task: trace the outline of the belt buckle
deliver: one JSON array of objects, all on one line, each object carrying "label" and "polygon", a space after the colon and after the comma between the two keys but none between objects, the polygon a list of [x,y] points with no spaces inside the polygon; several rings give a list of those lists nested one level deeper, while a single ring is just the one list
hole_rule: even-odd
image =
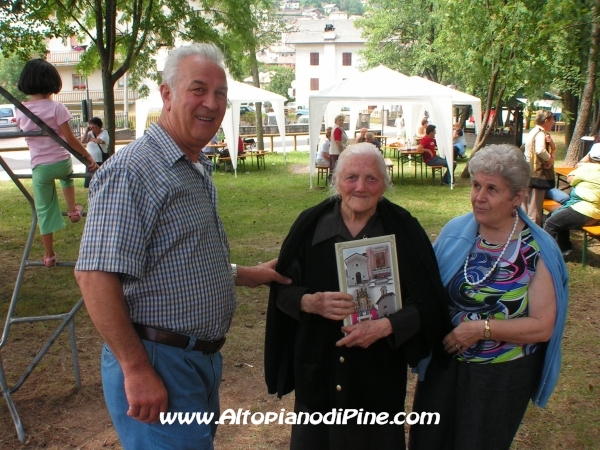
[{"label": "belt buckle", "polygon": [[204,350],[203,352],[207,354],[212,354],[218,352],[222,347],[225,341],[225,338],[220,339],[222,340],[216,341],[209,341],[207,346]]}]

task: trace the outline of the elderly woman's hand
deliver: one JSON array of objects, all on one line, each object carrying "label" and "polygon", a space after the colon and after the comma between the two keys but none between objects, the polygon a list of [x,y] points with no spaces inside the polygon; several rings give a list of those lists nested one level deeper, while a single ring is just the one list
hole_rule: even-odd
[{"label": "elderly woman's hand", "polygon": [[353,325],[342,327],[342,331],[347,334],[347,335],[336,343],[337,346],[345,346],[349,347],[358,346],[364,348],[366,348],[379,339],[388,336],[393,332],[390,319],[384,318],[377,320],[371,320],[363,321]]},{"label": "elderly woman's hand", "polygon": [[464,352],[470,347],[483,338],[484,326],[484,320],[478,320],[476,321],[469,321],[460,323],[457,327],[444,338],[443,342],[446,353],[458,353],[462,354]]},{"label": "elderly woman's hand", "polygon": [[353,297],[349,294],[341,292],[318,292],[314,294],[304,294],[301,300],[301,310],[308,313],[317,314],[332,320],[342,320],[350,314],[355,312]]}]

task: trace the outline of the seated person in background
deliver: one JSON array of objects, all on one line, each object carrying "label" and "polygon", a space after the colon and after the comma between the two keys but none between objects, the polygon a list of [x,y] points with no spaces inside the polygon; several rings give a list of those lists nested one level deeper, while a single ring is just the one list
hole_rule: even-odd
[{"label": "seated person in background", "polygon": [[586,155],[576,164],[576,168],[577,167],[584,163],[600,163],[600,133],[595,136],[594,143],[587,155]]},{"label": "seated person in background", "polygon": [[[418,150],[423,152],[423,159],[427,166],[444,166],[448,167],[448,163],[446,159],[436,155],[437,144],[435,139],[436,129],[436,125],[428,125],[426,128],[426,135],[421,140],[418,146]],[[441,184],[447,186],[450,182],[450,176],[448,168],[443,176]],[[453,166],[453,172],[456,167],[456,163]]]},{"label": "seated person in background", "polygon": [[[207,154],[211,154],[215,153],[216,148],[208,147],[209,146],[202,148],[202,153]],[[210,144],[214,144],[213,145],[218,143],[218,138],[216,134],[212,139],[211,138]]]},{"label": "seated person in background", "polygon": [[568,175],[568,181],[573,187],[570,194],[570,199],[559,209],[553,212],[545,223],[544,228],[556,241],[565,257],[573,250],[569,230],[587,226],[597,225],[600,221],[600,164],[583,164]]},{"label": "seated person in background", "polygon": [[326,130],[325,139],[321,143],[319,149],[317,153],[316,161],[316,165],[325,166],[330,166],[330,158],[329,154],[330,146],[330,142],[332,127],[328,127]]},{"label": "seated person in background", "polygon": [[364,128],[364,127],[360,129],[360,133],[358,137],[357,138],[356,142],[359,143],[365,142],[366,138],[367,130],[368,132],[367,128]]},{"label": "seated person in background", "polygon": [[367,132],[365,136],[364,142],[370,143],[374,145],[381,151],[381,142],[377,139],[375,138],[374,133],[371,132]]},{"label": "seated person in background", "polygon": [[455,156],[456,155],[462,159],[466,158],[466,143],[464,133],[461,128],[460,122],[456,122],[453,126],[453,144]]},{"label": "seated person in background", "polygon": [[244,154],[244,143],[240,135],[238,138],[238,155]]},{"label": "seated person in background", "polygon": [[515,123],[513,121],[509,121],[508,130],[510,135],[516,134],[515,133]]},{"label": "seated person in background", "polygon": [[416,138],[420,138],[424,137],[427,133],[426,130],[428,125],[428,121],[427,118],[423,118],[421,122],[421,126],[417,128],[416,137]]}]

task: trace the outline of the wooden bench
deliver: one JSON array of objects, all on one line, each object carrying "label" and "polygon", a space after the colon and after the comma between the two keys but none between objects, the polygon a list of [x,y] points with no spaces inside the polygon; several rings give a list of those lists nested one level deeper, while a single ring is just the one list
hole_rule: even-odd
[{"label": "wooden bench", "polygon": [[329,172],[329,166],[321,165],[316,165],[317,173],[317,180],[318,186],[320,183],[320,179],[323,178],[325,182],[326,186],[327,185]]},{"label": "wooden bench", "polygon": [[436,185],[435,184],[435,173],[439,171],[440,179],[440,183],[443,179],[443,169],[447,169],[446,165],[436,165],[430,166],[426,165],[426,179],[427,177],[427,168],[431,168],[432,178],[432,184]]},{"label": "wooden bench", "polygon": [[391,180],[392,179],[393,181],[393,171],[394,165],[393,161],[389,158],[384,158],[385,165],[389,174]]},{"label": "wooden bench", "polygon": [[[224,170],[226,173],[227,169],[227,165],[231,165],[231,158],[229,157],[219,157],[217,162],[220,164],[220,163],[224,163]],[[238,169],[240,166],[240,162],[243,167],[243,170],[245,170],[245,163],[246,155],[244,154],[239,154],[237,158],[238,165]]]},{"label": "wooden bench", "polygon": [[582,266],[587,266],[587,254],[588,240],[588,236],[596,239],[600,241],[600,225],[593,226],[585,226],[580,229],[583,231],[582,262]]},{"label": "wooden bench", "polygon": [[[585,226],[580,228],[583,233],[582,254],[582,266],[587,266],[587,254],[589,237],[594,238],[600,241],[600,225],[596,225],[594,226]],[[562,205],[559,203],[549,199],[544,199],[543,206],[544,210],[550,213],[555,211],[561,207]]]},{"label": "wooden bench", "polygon": [[544,199],[543,204],[543,209],[549,213],[551,213],[558,209],[562,206],[561,204],[553,200],[549,199]]}]

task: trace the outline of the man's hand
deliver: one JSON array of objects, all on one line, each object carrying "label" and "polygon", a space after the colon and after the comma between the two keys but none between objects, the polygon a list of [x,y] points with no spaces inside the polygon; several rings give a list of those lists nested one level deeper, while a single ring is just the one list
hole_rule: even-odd
[{"label": "man's hand", "polygon": [[349,294],[341,292],[318,292],[314,294],[304,294],[301,300],[301,310],[308,313],[317,314],[332,320],[342,320],[350,314],[355,312],[353,297]]},{"label": "man's hand", "polygon": [[127,412],[128,416],[145,423],[155,423],[159,420],[160,412],[167,412],[168,402],[168,394],[161,379],[150,365],[147,368],[134,370],[129,374],[124,376],[124,386],[129,408]]},{"label": "man's hand", "polygon": [[358,346],[363,348],[367,348],[376,341],[391,334],[393,330],[390,321],[386,318],[375,320],[366,320],[350,326],[342,327],[342,331],[347,334],[347,335],[336,343],[337,347],[345,346],[349,347]]},{"label": "man's hand", "polygon": [[236,281],[236,285],[254,288],[261,285],[268,285],[272,282],[275,282],[286,285],[291,284],[292,280],[279,274],[274,270],[277,263],[277,258],[272,260],[255,266],[238,266],[238,275]]}]

